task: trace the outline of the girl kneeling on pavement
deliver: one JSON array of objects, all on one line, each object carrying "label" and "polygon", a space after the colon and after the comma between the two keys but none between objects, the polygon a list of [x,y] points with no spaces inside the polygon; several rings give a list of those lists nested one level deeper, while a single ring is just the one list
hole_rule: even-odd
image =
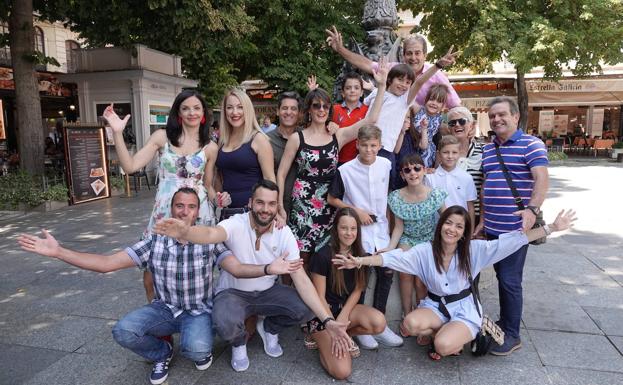
[{"label": "girl kneeling on pavement", "polygon": [[428,356],[436,361],[442,357],[459,353],[465,344],[473,340],[480,329],[482,321],[481,305],[473,298],[470,288],[471,277],[476,276],[482,269],[505,258],[529,242],[555,232],[569,229],[575,219],[575,211],[560,212],[552,224],[530,230],[525,233],[518,231],[507,233],[492,241],[476,240],[471,241],[472,227],[468,212],[460,206],[452,206],[443,212],[437,225],[432,242],[421,243],[406,251],[398,249],[367,257],[354,257],[352,253],[336,255],[333,261],[341,269],[361,268],[363,266],[384,266],[420,277],[428,289],[428,296],[419,304],[418,308],[407,315],[401,325],[402,332],[411,335],[435,335]]},{"label": "girl kneeling on pavement", "polygon": [[[374,335],[381,333],[385,329],[386,323],[384,315],[376,309],[362,304],[361,295],[367,283],[366,269],[352,270],[341,270],[332,264],[332,259],[338,254],[364,255],[361,239],[361,226],[357,213],[351,208],[343,208],[338,211],[331,229],[329,242],[312,256],[310,260],[310,268],[312,281],[320,297],[328,309],[338,321],[346,323],[350,322],[347,332],[352,336],[361,334]],[[306,345],[310,348],[318,348],[322,365],[329,374],[336,379],[345,379],[352,373],[352,363],[351,358],[359,357],[359,348],[351,338],[350,356],[339,358],[332,354],[331,338],[326,332],[322,331],[311,335],[312,341],[306,338]]]}]

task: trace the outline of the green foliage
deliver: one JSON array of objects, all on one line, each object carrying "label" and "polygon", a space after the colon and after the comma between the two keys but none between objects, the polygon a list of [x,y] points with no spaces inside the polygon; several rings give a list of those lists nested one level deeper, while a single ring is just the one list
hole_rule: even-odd
[{"label": "green foliage", "polygon": [[424,13],[419,31],[425,33],[434,46],[433,56],[438,57],[453,45],[464,52],[458,62],[459,66],[478,72],[492,71],[491,64],[503,58],[514,64],[518,72],[525,73],[538,66],[542,66],[546,77],[555,79],[560,77],[564,68],[569,67],[575,75],[585,75],[601,71],[601,64],[615,64],[623,61],[623,2],[619,0],[574,0],[552,1],[522,0],[517,1],[497,0],[480,1],[474,0],[444,1],[412,0],[402,0],[397,2],[400,8],[413,10],[415,14]]},{"label": "green foliage", "polygon": [[617,142],[613,144],[612,148],[615,149],[623,149],[623,142]]},{"label": "green foliage", "polygon": [[125,181],[123,177],[119,175],[111,175],[109,179],[110,184],[111,188],[118,190],[123,190],[125,187]]},{"label": "green foliage", "polygon": [[28,61],[38,65],[46,65],[48,64],[53,65],[59,67],[61,66],[59,62],[53,57],[45,56],[42,52],[36,51],[32,51],[31,53],[27,54],[24,58]]},{"label": "green foliage", "polygon": [[549,151],[548,154],[548,159],[550,162],[553,161],[562,161],[568,159],[568,157],[566,153],[558,151],[559,152],[555,152]]},{"label": "green foliage", "polygon": [[0,209],[16,209],[21,203],[28,207],[35,207],[46,201],[68,201],[68,188],[63,184],[51,185],[47,190],[43,190],[40,177],[35,177],[25,172],[19,172],[0,177]]}]

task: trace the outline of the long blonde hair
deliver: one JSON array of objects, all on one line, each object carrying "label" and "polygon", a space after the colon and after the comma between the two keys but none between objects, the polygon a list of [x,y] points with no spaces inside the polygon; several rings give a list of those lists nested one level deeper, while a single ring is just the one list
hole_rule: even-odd
[{"label": "long blonde hair", "polygon": [[226,108],[227,98],[230,96],[234,96],[239,99],[243,107],[244,123],[244,131],[241,145],[251,140],[255,133],[259,132],[263,134],[256,119],[256,117],[253,105],[247,94],[242,90],[238,88],[231,88],[226,91],[221,104],[221,111],[219,125],[219,148],[228,145],[231,137],[233,128],[226,119]]}]

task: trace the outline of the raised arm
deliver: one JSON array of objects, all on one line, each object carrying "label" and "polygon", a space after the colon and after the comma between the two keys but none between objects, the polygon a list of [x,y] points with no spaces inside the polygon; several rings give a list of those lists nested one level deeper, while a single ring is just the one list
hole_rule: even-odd
[{"label": "raised arm", "polygon": [[227,240],[227,233],[223,227],[219,226],[202,226],[198,225],[194,226],[190,226],[181,220],[173,218],[168,218],[157,222],[152,229],[157,234],[164,235],[181,240],[185,240],[197,244],[214,244],[224,242]]},{"label": "raised arm", "polygon": [[277,173],[277,182],[279,189],[279,215],[282,216],[282,219],[287,220],[289,213],[285,213],[284,202],[284,193],[286,177],[290,170],[300,143],[298,133],[294,133],[289,137],[284,150]]},{"label": "raised arm", "polygon": [[325,30],[327,37],[326,41],[330,47],[347,61],[354,66],[369,74],[373,74],[373,61],[361,55],[351,51],[344,46],[342,36],[337,30],[335,26],[331,26],[333,27]]},{"label": "raised arm", "polygon": [[131,267],[136,265],[127,252],[121,251],[111,255],[105,255],[86,253],[76,251],[64,248],[58,242],[46,229],[42,230],[43,238],[28,234],[22,234],[16,239],[23,250],[35,253],[44,256],[56,258],[74,266],[84,269],[104,273]]},{"label": "raised arm", "polygon": [[115,147],[121,166],[126,173],[130,174],[139,170],[150,162],[155,156],[159,149],[163,147],[167,140],[165,130],[158,130],[153,133],[146,144],[133,156],[129,152],[125,144],[123,137],[123,131],[130,117],[129,113],[122,119],[116,114],[113,108],[113,103],[104,110],[103,116],[107,121],[113,132]]},{"label": "raised arm", "polygon": [[408,97],[407,101],[409,105],[411,104],[417,95],[422,86],[439,70],[454,64],[460,52],[452,52],[454,46],[451,46],[447,53],[441,58],[432,66],[413,82],[409,91]]}]

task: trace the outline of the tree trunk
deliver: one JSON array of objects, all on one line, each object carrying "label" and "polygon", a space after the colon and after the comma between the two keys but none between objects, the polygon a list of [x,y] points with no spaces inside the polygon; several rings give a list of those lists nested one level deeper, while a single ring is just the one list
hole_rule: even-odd
[{"label": "tree trunk", "polygon": [[525,78],[525,74],[517,69],[517,96],[520,115],[519,125],[517,126],[527,133],[528,113],[528,95],[526,87]]},{"label": "tree trunk", "polygon": [[41,105],[36,76],[35,63],[31,58],[34,51],[33,16],[33,0],[13,0],[9,18],[9,33],[17,111],[17,121],[19,152],[21,168],[33,174],[43,174],[44,168],[44,135],[42,123]]}]

